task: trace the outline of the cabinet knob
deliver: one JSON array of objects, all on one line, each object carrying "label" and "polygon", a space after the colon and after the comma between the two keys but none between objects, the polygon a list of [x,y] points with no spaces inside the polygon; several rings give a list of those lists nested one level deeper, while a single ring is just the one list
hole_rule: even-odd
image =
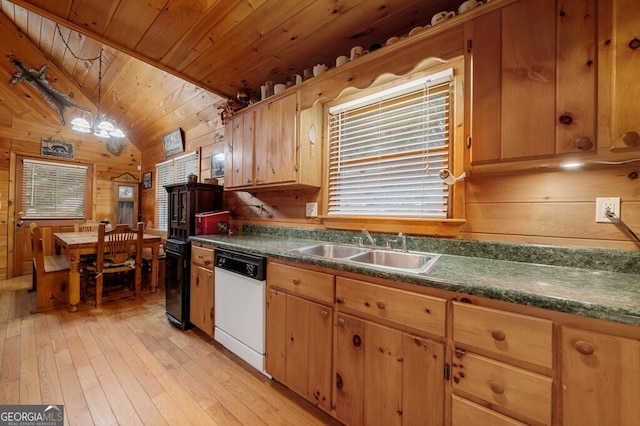
[{"label": "cabinet knob", "polygon": [[324,319],[328,318],[329,314],[326,310],[322,310],[320,313],[322,318]]},{"label": "cabinet knob", "polygon": [[585,341],[576,341],[574,345],[575,348],[580,354],[585,355],[589,355],[593,354],[595,350],[593,346],[589,343]]},{"label": "cabinet knob", "polygon": [[355,347],[357,347],[361,346],[362,341],[360,336],[356,334],[355,334],[352,339],[352,342]]},{"label": "cabinet knob", "polygon": [[631,147],[639,146],[640,144],[640,135],[638,132],[632,131],[624,134],[622,137],[623,142],[628,146]]},{"label": "cabinet knob", "polygon": [[506,337],[505,333],[501,330],[495,330],[491,332],[491,334],[492,338],[497,341],[503,341],[507,338]]},{"label": "cabinet knob", "polygon": [[559,116],[559,122],[564,125],[568,125],[572,123],[573,121],[573,119],[571,115],[566,113]]},{"label": "cabinet knob", "polygon": [[377,301],[376,304],[379,310],[380,309],[385,309],[385,303],[382,301]]},{"label": "cabinet knob", "polygon": [[299,285],[300,283],[300,279],[298,278],[294,278],[293,277],[292,282],[295,285]]},{"label": "cabinet knob", "polygon": [[577,139],[576,138],[575,144],[576,148],[581,151],[589,151],[593,149],[594,145],[593,141],[589,138],[587,137],[581,137]]},{"label": "cabinet knob", "polygon": [[489,385],[492,391],[493,392],[498,395],[502,395],[504,393],[505,389],[503,384],[499,382],[495,381],[493,381],[489,383]]},{"label": "cabinet knob", "polygon": [[337,321],[337,325],[340,327],[344,327],[345,325],[345,320],[341,318],[340,317]]}]

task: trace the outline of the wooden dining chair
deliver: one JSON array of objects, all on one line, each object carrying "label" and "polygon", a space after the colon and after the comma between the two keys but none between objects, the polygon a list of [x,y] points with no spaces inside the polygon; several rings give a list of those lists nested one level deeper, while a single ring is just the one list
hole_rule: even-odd
[{"label": "wooden dining chair", "polygon": [[69,273],[70,269],[68,256],[64,255],[45,255],[43,234],[41,228],[36,226],[31,228],[32,239],[34,285],[36,292],[36,311],[40,311],[67,304],[69,296],[68,292],[69,282]]},{"label": "wooden dining chair", "polygon": [[99,223],[92,220],[88,220],[87,222],[81,223],[77,221],[74,222],[74,232],[96,232],[98,231]]},{"label": "wooden dining chair", "polygon": [[93,295],[95,299],[95,306],[100,307],[103,302],[119,299],[125,297],[135,297],[140,290],[143,235],[143,223],[137,223],[137,229],[133,229],[125,224],[118,224],[112,230],[107,232],[105,224],[100,224],[98,230],[98,237],[95,263],[86,266],[81,291],[86,299]]}]

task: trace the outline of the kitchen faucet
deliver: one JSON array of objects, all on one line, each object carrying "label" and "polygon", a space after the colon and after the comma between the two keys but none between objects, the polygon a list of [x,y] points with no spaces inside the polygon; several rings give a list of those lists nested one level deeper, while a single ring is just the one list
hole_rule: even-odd
[{"label": "kitchen faucet", "polygon": [[392,244],[398,242],[399,239],[401,242],[401,251],[404,252],[408,252],[407,246],[406,237],[402,232],[399,232],[396,239],[390,239],[386,241],[386,248],[391,250],[393,249]]},{"label": "kitchen faucet", "polygon": [[369,243],[370,246],[375,247],[376,245],[376,241],[365,228],[362,228],[362,233],[364,238],[366,238]]}]

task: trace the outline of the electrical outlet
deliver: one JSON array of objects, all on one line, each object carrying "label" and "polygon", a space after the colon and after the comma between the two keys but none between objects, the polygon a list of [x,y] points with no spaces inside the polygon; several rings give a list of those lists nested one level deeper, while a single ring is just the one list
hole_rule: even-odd
[{"label": "electrical outlet", "polygon": [[314,217],[312,218],[318,217],[318,203],[316,202],[312,202],[310,203],[306,203],[306,217]]},{"label": "electrical outlet", "polygon": [[611,223],[610,219],[606,216],[606,212],[609,211],[613,213],[618,217],[620,217],[620,203],[621,201],[619,197],[615,198],[596,198],[596,222],[603,223]]}]

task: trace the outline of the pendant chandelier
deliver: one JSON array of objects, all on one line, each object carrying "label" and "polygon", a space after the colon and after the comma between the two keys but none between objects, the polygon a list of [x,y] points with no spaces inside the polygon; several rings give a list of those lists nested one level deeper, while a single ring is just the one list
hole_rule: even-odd
[{"label": "pendant chandelier", "polygon": [[93,58],[81,58],[75,55],[61,33],[59,26],[56,24],[57,30],[67,49],[76,60],[88,61],[92,63],[97,60],[99,64],[98,81],[98,91],[97,114],[93,118],[90,113],[85,111],[79,116],[71,120],[72,130],[83,133],[92,133],[96,136],[105,139],[112,138],[124,138],[125,134],[121,129],[117,127],[114,121],[109,119],[105,114],[101,112],[101,95],[102,73],[102,67],[103,49],[100,49],[99,55]]},{"label": "pendant chandelier", "polygon": [[107,118],[105,114],[101,113],[101,93],[102,71],[102,66],[103,48],[97,58],[99,62],[98,87],[98,94],[97,113],[93,120],[89,112],[84,111],[79,117],[77,117],[71,120],[72,129],[82,133],[92,133],[96,136],[102,138],[109,138],[113,137],[117,138],[121,138],[125,137],[124,131],[116,127],[115,123]]}]

